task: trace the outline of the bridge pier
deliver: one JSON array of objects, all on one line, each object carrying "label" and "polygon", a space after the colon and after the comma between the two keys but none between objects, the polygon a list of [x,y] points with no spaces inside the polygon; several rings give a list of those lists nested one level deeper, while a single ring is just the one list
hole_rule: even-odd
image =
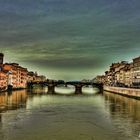
[{"label": "bridge pier", "polygon": [[52,85],[48,85],[48,94],[54,94],[55,92],[55,87],[52,83]]},{"label": "bridge pier", "polygon": [[82,85],[75,85],[75,94],[82,94]]},{"label": "bridge pier", "polygon": [[27,89],[28,89],[32,90],[33,88],[33,84],[31,83],[27,83]]},{"label": "bridge pier", "polygon": [[98,94],[99,93],[103,93],[103,84],[99,84],[95,86],[93,84],[93,87],[97,87],[99,90]]},{"label": "bridge pier", "polygon": [[99,93],[103,93],[103,86],[102,83],[99,87]]}]

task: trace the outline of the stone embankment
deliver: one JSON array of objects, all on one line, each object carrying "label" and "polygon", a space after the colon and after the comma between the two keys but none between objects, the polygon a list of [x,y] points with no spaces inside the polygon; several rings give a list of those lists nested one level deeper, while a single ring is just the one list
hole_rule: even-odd
[{"label": "stone embankment", "polygon": [[118,87],[104,86],[104,91],[108,91],[113,93],[118,94],[125,96],[131,97],[135,98],[140,99],[140,89],[126,88]]}]

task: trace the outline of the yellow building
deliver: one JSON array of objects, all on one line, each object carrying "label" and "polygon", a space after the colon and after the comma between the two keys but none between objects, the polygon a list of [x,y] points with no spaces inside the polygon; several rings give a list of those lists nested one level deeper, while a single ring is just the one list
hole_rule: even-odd
[{"label": "yellow building", "polygon": [[138,58],[133,59],[133,85],[137,87],[140,87],[140,57],[136,57]]},{"label": "yellow building", "polygon": [[125,70],[125,81],[124,82],[126,86],[131,87],[132,87],[133,83],[133,63],[132,63],[128,65]]},{"label": "yellow building", "polygon": [[[124,74],[122,70],[128,63],[127,61],[121,61],[123,62],[113,63],[112,64],[110,67],[109,71],[107,71],[105,72],[106,80],[106,85],[113,86],[119,86],[117,85],[123,82],[123,74]],[[120,72],[121,70],[121,74]]]}]

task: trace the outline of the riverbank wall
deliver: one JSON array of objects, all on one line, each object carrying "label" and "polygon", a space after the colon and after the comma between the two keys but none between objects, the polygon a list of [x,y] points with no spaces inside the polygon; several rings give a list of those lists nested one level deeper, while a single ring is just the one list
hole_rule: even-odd
[{"label": "riverbank wall", "polygon": [[115,87],[107,86],[105,86],[103,87],[104,91],[112,92],[113,93],[118,94],[129,97],[140,99],[140,89],[129,88]]}]

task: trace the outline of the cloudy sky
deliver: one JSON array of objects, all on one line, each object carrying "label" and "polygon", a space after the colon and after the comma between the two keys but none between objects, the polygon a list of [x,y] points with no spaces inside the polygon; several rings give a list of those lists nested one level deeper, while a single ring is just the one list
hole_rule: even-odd
[{"label": "cloudy sky", "polygon": [[0,51],[5,52],[5,62],[17,62],[24,66],[29,68],[29,70],[39,71],[39,73],[47,75],[49,78],[62,79],[75,79],[92,78],[98,74],[102,74],[108,67],[110,63],[123,60],[129,60],[140,55],[140,0],[0,0]]}]

